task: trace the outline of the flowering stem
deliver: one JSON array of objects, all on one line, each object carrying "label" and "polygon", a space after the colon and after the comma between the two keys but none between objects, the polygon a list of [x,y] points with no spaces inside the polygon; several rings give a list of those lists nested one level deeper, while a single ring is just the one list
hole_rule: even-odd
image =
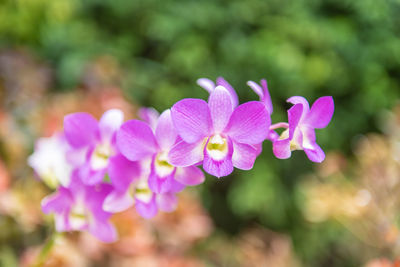
[{"label": "flowering stem", "polygon": [[289,128],[289,124],[284,122],[279,122],[281,123],[272,124],[269,129],[272,130],[279,128]]},{"label": "flowering stem", "polygon": [[53,248],[57,238],[62,234],[59,233],[54,231],[48,239],[42,248],[38,256],[37,257],[36,262],[31,266],[34,267],[39,267],[44,266],[44,264],[46,260],[52,249]]}]

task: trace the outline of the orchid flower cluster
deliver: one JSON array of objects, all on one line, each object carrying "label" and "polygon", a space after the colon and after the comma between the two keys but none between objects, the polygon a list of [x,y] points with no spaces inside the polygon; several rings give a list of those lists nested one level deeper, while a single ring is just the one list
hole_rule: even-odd
[{"label": "orchid flower cluster", "polygon": [[[183,99],[174,104],[171,109],[166,110],[160,114],[152,108],[141,109],[139,116],[142,120],[131,120],[124,122],[124,115],[121,110],[113,109],[106,111],[98,121],[89,113],[75,113],[65,116],[63,131],[55,134],[51,137],[38,139],[34,152],[27,161],[41,179],[56,191],[42,200],[42,212],[54,214],[56,231],[88,231],[103,242],[114,242],[117,238],[117,233],[110,220],[112,214],[126,210],[133,206],[142,217],[150,218],[156,215],[158,211],[171,212],[177,207],[177,194],[187,186],[194,186],[203,183],[205,179],[201,164],[205,172],[218,178],[229,175],[235,169],[250,170],[262,149],[262,144],[266,139],[272,142],[274,155],[281,159],[290,158],[292,150],[303,150],[311,161],[322,162],[325,157],[324,152],[316,142],[315,129],[326,127],[330,121],[334,110],[333,98],[329,96],[318,98],[310,108],[307,100],[296,95],[287,100],[294,105],[288,110],[288,122],[282,122],[271,125],[272,104],[266,81],[262,79],[260,85],[250,80],[247,85],[259,96],[259,101],[251,101],[239,105],[238,97],[232,86],[222,78],[218,78],[216,82],[203,78],[198,80],[198,84],[209,92],[208,102],[201,99]],[[283,128],[282,134],[277,133],[277,128]]]}]

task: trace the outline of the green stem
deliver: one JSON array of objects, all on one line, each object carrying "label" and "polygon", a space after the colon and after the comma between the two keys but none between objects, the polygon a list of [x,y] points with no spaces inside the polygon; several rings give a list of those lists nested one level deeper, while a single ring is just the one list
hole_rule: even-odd
[{"label": "green stem", "polygon": [[52,249],[54,246],[56,240],[61,234],[57,232],[54,231],[48,239],[42,248],[37,258],[35,263],[31,266],[34,267],[39,267],[43,266],[47,259],[47,258],[52,250]]}]

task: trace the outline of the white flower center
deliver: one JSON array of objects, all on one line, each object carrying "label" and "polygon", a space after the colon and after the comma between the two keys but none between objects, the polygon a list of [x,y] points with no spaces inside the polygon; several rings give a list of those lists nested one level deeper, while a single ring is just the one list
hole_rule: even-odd
[{"label": "white flower center", "polygon": [[77,202],[73,207],[70,212],[69,217],[69,222],[72,229],[81,229],[87,225],[89,220],[89,217],[86,209],[85,206],[82,201],[77,201]]},{"label": "white flower center", "polygon": [[149,189],[147,180],[143,179],[142,179],[140,180],[139,180],[135,187],[134,185],[132,189],[133,190],[132,194],[139,200],[143,202],[148,203],[150,202],[153,196],[153,194],[151,190]]},{"label": "white flower center", "polygon": [[155,170],[159,177],[163,178],[168,176],[174,171],[175,167],[168,163],[168,153],[164,152],[160,152],[156,157],[154,163]]},{"label": "white flower center", "polygon": [[213,159],[218,161],[224,159],[228,153],[228,148],[227,139],[218,134],[216,134],[210,138],[206,148],[207,152],[210,156]]},{"label": "white flower center", "polygon": [[[296,132],[298,130],[295,130],[295,133],[294,136],[290,142],[290,149],[291,151],[298,150],[302,150],[302,148],[300,144],[298,144],[296,136],[297,133]],[[286,130],[282,132],[279,138],[281,140],[289,138],[289,129],[286,129]]]},{"label": "white flower center", "polygon": [[107,142],[97,145],[91,156],[90,163],[93,170],[98,170],[106,168],[108,165],[109,159],[114,153],[114,151],[110,143]]}]

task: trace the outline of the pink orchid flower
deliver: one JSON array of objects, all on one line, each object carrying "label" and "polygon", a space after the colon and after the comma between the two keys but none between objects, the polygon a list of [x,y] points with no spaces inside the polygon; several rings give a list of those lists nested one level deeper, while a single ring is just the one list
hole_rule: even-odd
[{"label": "pink orchid flower", "polygon": [[102,182],[108,169],[115,161],[110,159],[118,155],[115,142],[115,134],[123,122],[123,115],[122,111],[115,109],[111,109],[104,113],[99,122],[91,115],[87,113],[75,113],[65,116],[64,121],[64,131],[66,139],[71,147],[77,150],[85,151],[86,155],[85,163],[79,168],[79,174],[82,180],[85,184],[92,185]]},{"label": "pink orchid flower", "polygon": [[248,102],[244,104],[234,107],[231,95],[226,88],[222,86],[218,86],[211,92],[208,103],[200,99],[185,99],[178,102],[171,108],[171,114],[173,122],[178,133],[182,140],[175,145],[171,150],[168,157],[172,165],[184,167],[202,163],[205,171],[212,175],[219,177],[228,175],[233,171],[233,167],[245,170],[248,170],[252,168],[259,151],[255,146],[263,142],[267,136],[270,123],[270,116],[267,110],[263,104],[257,101]]},{"label": "pink orchid flower", "polygon": [[103,183],[92,186],[84,185],[76,173],[71,176],[71,181],[68,187],[60,186],[56,192],[48,196],[42,200],[42,209],[44,213],[53,213],[55,217],[55,224],[57,232],[74,231],[87,231],[103,242],[114,242],[117,238],[117,234],[115,228],[109,221],[112,213],[106,212],[102,209],[102,204],[105,198],[112,189],[111,185]]},{"label": "pink orchid flower", "polygon": [[316,142],[315,129],[325,128],[331,120],[334,110],[334,102],[332,96],[326,96],[318,98],[314,103],[310,109],[309,104],[305,98],[298,96],[293,96],[286,101],[295,105],[288,110],[288,124],[281,123],[276,127],[281,127],[288,128],[281,134],[280,138],[273,142],[273,152],[276,157],[281,159],[285,159],[291,157],[291,151],[303,149],[309,159],[314,162],[322,162],[325,158],[325,153]]},{"label": "pink orchid flower", "polygon": [[[141,216],[148,218],[152,217],[156,214],[158,210],[167,211],[171,211],[175,209],[177,200],[175,193],[181,191],[186,186],[192,186],[197,185],[203,182],[205,178],[203,173],[197,166],[177,167],[171,164],[168,159],[168,153],[178,139],[178,136],[172,122],[170,110],[166,110],[161,114],[156,123],[154,132],[149,125],[145,122],[137,120],[132,120],[123,124],[117,134],[117,146],[124,157],[131,161],[138,161],[140,165],[141,173],[139,178],[133,179],[134,175],[127,175],[124,167],[118,168],[111,172],[116,176],[120,177],[117,182],[112,182],[116,188],[106,199],[104,207],[106,210],[115,212],[120,211],[134,205]],[[120,172],[117,176],[114,172]]]}]

